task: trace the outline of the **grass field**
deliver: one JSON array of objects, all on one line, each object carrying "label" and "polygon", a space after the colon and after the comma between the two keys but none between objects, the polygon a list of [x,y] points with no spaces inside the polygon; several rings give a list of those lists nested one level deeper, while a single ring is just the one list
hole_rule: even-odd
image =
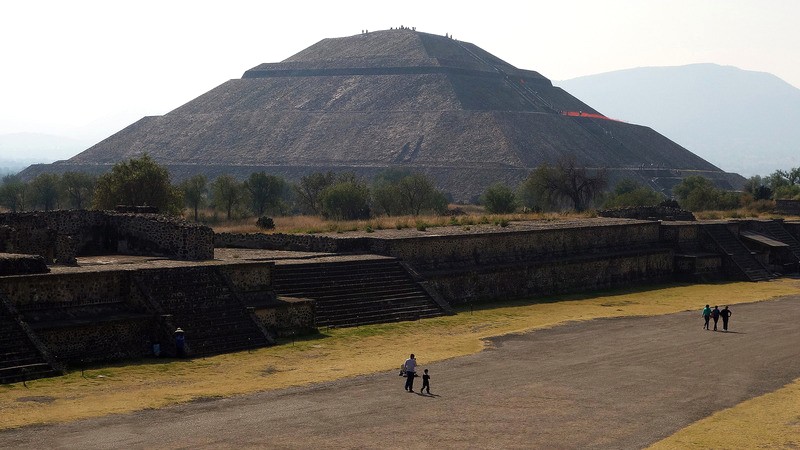
[{"label": "grass field", "polygon": [[[579,295],[485,305],[472,311],[462,309],[458,315],[418,321],[322,331],[319,335],[258,350],[191,360],[150,360],[137,363],[92,368],[55,378],[0,386],[0,429],[33,424],[65,421],[133,411],[204,399],[222,397],[332,380],[346,377],[396,369],[411,348],[424,364],[474,353],[483,349],[487,337],[550,327],[566,322],[608,317],[656,315],[691,310],[700,310],[704,304],[731,304],[756,301],[800,293],[800,280],[783,279],[765,283],[737,283],[686,285],[669,285],[633,290],[620,290],[588,295]],[[800,388],[799,384],[718,413],[659,444],[658,448],[693,447],[742,447],[738,445],[720,445],[716,436],[713,445],[705,445],[707,430],[725,426],[731,440],[743,432],[757,443],[800,442],[799,418]],[[765,422],[782,432],[759,434]]]}]

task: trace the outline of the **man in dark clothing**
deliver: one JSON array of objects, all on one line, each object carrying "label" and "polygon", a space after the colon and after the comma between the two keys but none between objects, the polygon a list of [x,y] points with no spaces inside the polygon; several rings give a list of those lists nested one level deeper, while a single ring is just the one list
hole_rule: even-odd
[{"label": "man in dark clothing", "polygon": [[717,332],[717,325],[720,315],[720,311],[716,304],[711,314],[714,322],[714,326],[713,330]]},{"label": "man in dark clothing", "polygon": [[727,332],[728,328],[728,323],[729,319],[732,314],[732,312],[730,311],[728,306],[725,306],[721,312],[720,310],[720,314],[722,318],[723,322],[723,330]]}]

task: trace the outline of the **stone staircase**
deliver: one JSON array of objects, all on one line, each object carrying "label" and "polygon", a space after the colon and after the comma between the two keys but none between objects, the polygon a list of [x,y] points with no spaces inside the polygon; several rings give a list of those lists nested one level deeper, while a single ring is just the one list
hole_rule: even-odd
[{"label": "stone staircase", "polygon": [[770,221],[759,224],[763,231],[772,238],[788,245],[792,253],[799,262],[800,260],[800,242],[778,222],[774,221]]},{"label": "stone staircase", "polygon": [[741,242],[724,224],[711,224],[701,227],[716,245],[726,256],[727,260],[731,262],[745,278],[750,281],[765,281],[770,279],[771,275],[764,267]]},{"label": "stone staircase", "polygon": [[343,327],[412,320],[440,316],[445,313],[436,302],[412,277],[396,259],[379,259],[281,264],[275,266],[273,284],[275,291],[282,296],[315,299],[316,325],[320,327],[328,326]]},{"label": "stone staircase", "polygon": [[175,269],[168,271],[137,274],[137,284],[150,301],[157,305],[159,312],[171,316],[170,323],[183,329],[185,333],[187,353],[191,356],[201,356],[238,351],[266,346],[273,341],[263,328],[259,326],[254,317],[254,313],[246,308],[221,275],[214,267],[200,266]]},{"label": "stone staircase", "polygon": [[16,311],[2,294],[0,294],[0,384],[10,383],[60,375],[60,371],[55,369],[27,332]]}]

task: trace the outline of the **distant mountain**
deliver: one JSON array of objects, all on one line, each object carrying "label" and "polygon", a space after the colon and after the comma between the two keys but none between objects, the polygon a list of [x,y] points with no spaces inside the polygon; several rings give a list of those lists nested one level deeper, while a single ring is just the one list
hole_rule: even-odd
[{"label": "distant mountain", "polygon": [[35,163],[48,163],[58,160],[67,159],[84,150],[91,145],[92,141],[80,140],[66,137],[35,133],[14,133],[0,135],[0,168],[5,172],[15,172]]},{"label": "distant mountain", "polygon": [[735,67],[712,64],[694,64],[680,67],[649,67],[624,70],[554,82],[554,84],[563,88],[610,117],[637,124],[649,126],[698,155],[725,170],[739,173],[745,176],[769,174],[778,169],[800,166],[800,90],[771,74],[743,70]]}]

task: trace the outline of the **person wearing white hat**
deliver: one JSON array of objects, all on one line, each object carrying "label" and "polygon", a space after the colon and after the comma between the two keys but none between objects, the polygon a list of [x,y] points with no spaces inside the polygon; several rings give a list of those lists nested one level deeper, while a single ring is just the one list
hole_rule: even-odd
[{"label": "person wearing white hat", "polygon": [[174,333],[175,337],[176,353],[176,357],[181,358],[185,356],[185,339],[184,332],[179,326]]}]

